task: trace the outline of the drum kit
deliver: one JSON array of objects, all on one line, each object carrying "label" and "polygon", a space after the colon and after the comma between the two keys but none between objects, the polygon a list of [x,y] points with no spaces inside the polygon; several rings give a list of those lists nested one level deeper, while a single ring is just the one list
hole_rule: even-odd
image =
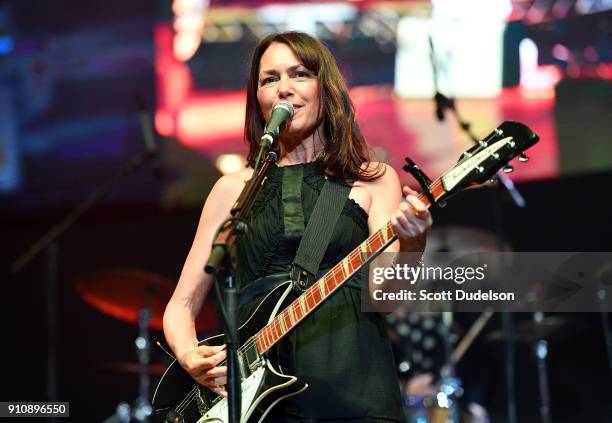
[{"label": "drum kit", "polygon": [[[149,401],[150,375],[162,375],[166,367],[163,363],[150,363],[150,344],[149,330],[163,331],[163,315],[165,307],[170,299],[176,285],[174,281],[156,274],[140,270],[119,268],[101,270],[79,277],[76,282],[76,290],[87,303],[99,311],[116,319],[138,326],[138,332],[135,343],[138,362],[128,362],[110,363],[105,367],[109,369],[139,375],[139,397],[131,404],[122,401],[117,407],[115,414],[104,421],[108,423],[116,422],[147,421],[152,409]],[[207,301],[196,321],[196,330],[200,333],[210,333],[218,329],[217,312],[214,302]]]},{"label": "drum kit", "polygon": [[[487,411],[479,404],[465,398],[462,382],[455,372],[455,367],[479,335],[494,312],[486,308],[459,340],[459,326],[454,319],[452,307],[445,303],[439,309],[429,311],[401,309],[387,316],[389,335],[394,346],[402,388],[406,418],[408,423],[485,423],[490,421]],[[533,320],[516,323],[510,341],[533,346],[538,365],[538,378],[540,393],[540,413],[544,423],[550,422],[550,409],[546,369],[546,359],[548,352],[548,338],[561,336],[570,319],[555,316],[546,318],[542,312],[533,313]],[[459,226],[435,227],[429,232],[424,262],[435,261],[445,253],[461,255],[467,253],[500,251],[497,236],[483,230]],[[505,340],[506,334],[501,330],[491,331],[482,339],[487,343],[499,343]],[[502,244],[503,251],[510,251],[508,244]]]}]

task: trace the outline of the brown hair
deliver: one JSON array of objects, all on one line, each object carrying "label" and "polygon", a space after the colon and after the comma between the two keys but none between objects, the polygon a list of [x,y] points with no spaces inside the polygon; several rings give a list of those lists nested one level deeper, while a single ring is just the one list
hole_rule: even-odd
[{"label": "brown hair", "polygon": [[348,89],[335,60],[327,47],[318,40],[304,33],[298,32],[286,32],[267,36],[258,43],[253,53],[247,86],[247,96],[244,137],[249,146],[248,163],[252,165],[258,152],[259,141],[263,133],[265,124],[257,98],[260,60],[267,48],[274,42],[287,45],[304,66],[317,76],[319,87],[319,103],[321,120],[317,126],[322,122],[324,145],[321,157],[326,174],[333,176],[346,183],[356,180],[370,181],[379,178],[384,172],[384,167],[380,165],[373,169],[362,170],[362,164],[371,162],[372,153],[361,132],[355,117],[354,107],[348,93]]}]

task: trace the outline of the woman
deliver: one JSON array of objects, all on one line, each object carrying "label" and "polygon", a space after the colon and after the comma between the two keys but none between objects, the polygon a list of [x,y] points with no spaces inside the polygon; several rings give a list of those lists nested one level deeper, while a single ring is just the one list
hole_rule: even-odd
[{"label": "woman", "polygon": [[[280,158],[255,201],[249,220],[251,232],[237,244],[238,264],[236,276],[241,288],[269,274],[289,271],[301,237],[284,232],[282,185],[289,172],[299,171],[302,180],[297,182],[306,223],[327,175],[352,186],[320,268],[329,269],[374,231],[390,219],[400,238],[387,251],[423,251],[426,232],[433,222],[428,210],[408,187],[403,187],[404,201],[397,173],[391,167],[370,161],[369,150],[359,129],[345,83],[331,54],[322,43],[304,33],[288,32],[265,37],[257,46],[252,59],[247,92],[245,137],[250,146],[248,161],[251,165],[258,150],[258,142],[274,105],[281,100],[291,101],[296,111],[279,138]],[[356,287],[343,287],[281,342],[280,351],[284,372],[295,375],[310,386],[305,392],[282,402],[275,408],[271,421],[286,420],[312,421],[337,419],[361,421],[403,421],[400,397],[391,350],[379,314],[360,312],[360,290]],[[219,178],[206,200],[194,241],[177,286],[164,315],[165,335],[179,362],[197,382],[225,396],[226,368],[216,366],[227,357],[223,347],[198,346],[193,322],[213,282],[203,269],[210,252],[215,230],[228,215],[252,170],[248,169]]]}]

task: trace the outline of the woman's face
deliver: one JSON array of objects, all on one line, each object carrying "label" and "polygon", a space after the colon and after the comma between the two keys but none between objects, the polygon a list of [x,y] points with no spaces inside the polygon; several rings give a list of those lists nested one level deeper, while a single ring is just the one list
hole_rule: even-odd
[{"label": "woman's face", "polygon": [[273,106],[280,100],[286,100],[293,104],[294,110],[294,115],[283,132],[281,137],[302,140],[314,131],[318,118],[319,108],[319,92],[317,76],[303,65],[287,45],[280,43],[272,43],[265,51],[260,60],[257,97],[261,112],[266,122],[269,120]]}]

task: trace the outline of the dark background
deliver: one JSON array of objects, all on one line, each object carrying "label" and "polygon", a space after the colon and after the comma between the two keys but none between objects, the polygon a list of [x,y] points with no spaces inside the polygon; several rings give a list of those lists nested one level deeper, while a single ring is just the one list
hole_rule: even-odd
[{"label": "dark background", "polygon": [[[47,254],[40,255],[17,275],[9,273],[9,266],[82,199],[144,149],[133,98],[139,95],[149,107],[155,103],[152,28],[169,2],[125,1],[86,2],[74,0],[40,1],[0,1],[0,34],[13,34],[17,44],[15,56],[0,57],[0,87],[13,94],[22,163],[22,179],[16,191],[0,196],[0,262],[2,289],[2,366],[1,401],[44,401],[47,397],[48,323]],[[115,192],[76,223],[57,241],[57,400],[70,401],[72,421],[97,422],[111,415],[119,401],[132,402],[137,396],[137,374],[118,370],[117,363],[137,362],[133,343],[138,328],[108,316],[87,305],[74,289],[77,279],[90,272],[117,267],[150,271],[176,281],[196,230],[199,208],[163,208],[158,200],[163,186],[177,170],[162,168],[157,176],[145,167],[121,183]],[[494,232],[496,225],[495,203],[501,207],[503,233],[515,251],[612,251],[612,226],[608,202],[612,173],[606,168],[609,157],[596,172],[517,184],[528,204],[524,209],[517,209],[504,194],[500,200],[488,188],[469,191],[449,201],[448,207],[434,211],[435,225],[464,225]],[[566,314],[567,322],[558,336],[550,339],[549,372],[553,422],[611,421],[609,387],[612,382],[606,357],[600,313]],[[558,86],[557,124],[561,149],[566,152],[563,168],[572,170],[572,158],[582,154],[604,157],[609,148],[609,124],[602,118],[610,108],[610,97],[600,94],[609,90],[609,82],[593,82],[581,91],[569,84]],[[468,392],[477,394],[496,421],[504,421],[505,397],[502,348],[499,344],[485,342],[487,334],[500,328],[499,318],[495,315],[458,370]],[[539,422],[536,364],[529,345],[516,344],[516,382],[519,422]],[[38,110],[24,92],[21,67],[33,56],[40,58],[41,74],[53,74],[46,66],[61,62],[79,75],[53,79],[53,92],[46,107]],[[123,53],[114,49],[127,45],[134,61],[110,60],[117,68],[88,74],[86,63],[76,59],[84,55],[68,48],[50,62],[44,52],[63,37],[93,41],[79,45],[93,58]],[[199,194],[203,199],[217,173],[205,159],[194,161],[207,177]],[[78,135],[63,130],[63,122],[84,122]],[[151,358],[156,364],[165,360],[164,354],[154,345]],[[58,131],[59,144],[46,144],[40,140]],[[163,333],[153,331],[152,338],[163,342]],[[531,316],[516,314],[515,321],[528,320]],[[584,143],[597,147],[585,152]],[[95,37],[97,29],[107,35]],[[572,107],[578,100],[583,107]],[[600,116],[589,123],[589,116]]]}]

